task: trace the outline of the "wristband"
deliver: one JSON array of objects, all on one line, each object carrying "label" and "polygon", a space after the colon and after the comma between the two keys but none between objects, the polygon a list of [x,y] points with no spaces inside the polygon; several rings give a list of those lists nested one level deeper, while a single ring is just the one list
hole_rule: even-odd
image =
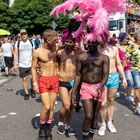
[{"label": "wristband", "polygon": [[34,81],[33,85],[37,85],[36,81],[35,83]]}]

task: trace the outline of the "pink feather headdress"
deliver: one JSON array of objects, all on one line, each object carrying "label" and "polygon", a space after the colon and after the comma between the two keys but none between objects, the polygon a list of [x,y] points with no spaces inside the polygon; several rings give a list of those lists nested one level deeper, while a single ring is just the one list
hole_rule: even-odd
[{"label": "pink feather headdress", "polygon": [[[108,27],[109,19],[109,15],[114,14],[117,12],[124,13],[126,9],[126,1],[128,0],[68,0],[63,3],[57,6],[51,11],[50,15],[52,15],[56,14],[56,15],[58,18],[60,13],[61,15],[61,13],[65,15],[68,11],[70,11],[74,10],[78,8],[79,11],[80,12],[73,17],[74,18],[81,21],[81,24],[77,31],[76,31],[72,33],[73,37],[77,38],[80,36],[84,39],[92,41],[107,41],[107,39],[109,32]],[[86,32],[85,27],[87,27],[87,25],[90,30],[90,32]]]}]

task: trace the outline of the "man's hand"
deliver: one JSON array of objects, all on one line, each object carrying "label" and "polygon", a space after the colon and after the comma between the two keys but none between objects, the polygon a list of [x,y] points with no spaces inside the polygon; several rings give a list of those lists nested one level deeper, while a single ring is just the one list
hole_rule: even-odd
[{"label": "man's hand", "polygon": [[37,83],[33,83],[33,89],[36,93],[40,93],[39,92],[38,84]]},{"label": "man's hand", "polygon": [[72,103],[75,107],[76,105],[76,95],[74,94],[72,94]]},{"label": "man's hand", "polygon": [[125,88],[127,88],[127,83],[126,79],[123,79],[122,82],[122,86]]},{"label": "man's hand", "polygon": [[19,69],[18,65],[16,65],[18,64],[14,65],[14,70],[17,72]]},{"label": "man's hand", "polygon": [[100,86],[96,89],[98,93],[98,97],[100,98],[102,94],[102,88]]}]

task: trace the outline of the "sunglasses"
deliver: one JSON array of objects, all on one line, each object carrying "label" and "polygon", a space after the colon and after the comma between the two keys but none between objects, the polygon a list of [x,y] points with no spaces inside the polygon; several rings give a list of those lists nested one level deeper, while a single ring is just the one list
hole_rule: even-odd
[{"label": "sunglasses", "polygon": [[21,36],[26,35],[27,35],[26,31],[25,33],[21,33]]}]

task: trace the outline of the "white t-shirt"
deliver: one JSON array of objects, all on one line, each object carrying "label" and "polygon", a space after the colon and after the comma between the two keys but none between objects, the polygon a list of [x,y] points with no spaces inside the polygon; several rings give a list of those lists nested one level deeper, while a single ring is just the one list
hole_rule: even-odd
[{"label": "white t-shirt", "polygon": [[26,68],[27,68],[31,67],[32,61],[32,51],[34,47],[35,49],[34,45],[33,47],[30,41],[30,40],[25,41],[27,42],[20,41],[19,46],[19,48],[18,47],[17,44],[18,46],[18,41],[16,42],[15,47],[16,48],[17,48],[19,49],[19,53],[18,57],[19,55],[18,61],[19,65],[18,63],[19,67]]},{"label": "white t-shirt", "polygon": [[12,48],[11,50],[12,44],[10,43],[3,43],[1,47],[2,49],[3,56],[10,57],[12,57]]}]

